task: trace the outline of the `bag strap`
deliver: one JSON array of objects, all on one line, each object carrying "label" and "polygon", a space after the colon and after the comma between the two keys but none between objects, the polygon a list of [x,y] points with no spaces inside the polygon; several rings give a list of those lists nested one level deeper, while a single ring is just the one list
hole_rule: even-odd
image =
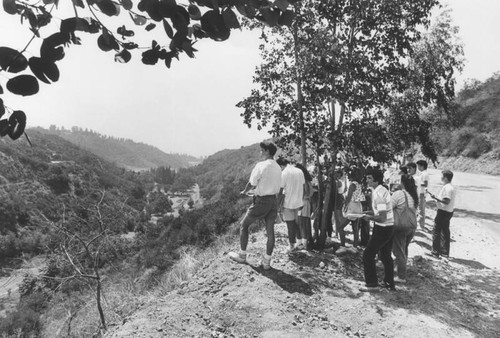
[{"label": "bag strap", "polygon": [[405,198],[406,208],[409,209],[409,206],[407,197],[406,193],[407,195],[407,192],[403,190],[404,196]]}]

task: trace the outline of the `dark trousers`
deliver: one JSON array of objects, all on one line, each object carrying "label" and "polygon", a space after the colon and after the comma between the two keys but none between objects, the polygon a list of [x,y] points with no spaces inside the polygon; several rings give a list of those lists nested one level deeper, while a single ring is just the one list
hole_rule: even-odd
[{"label": "dark trousers", "polygon": [[361,240],[359,244],[362,246],[366,246],[369,240],[370,236],[370,224],[368,220],[360,219],[359,222],[359,228]]},{"label": "dark trousers", "polygon": [[378,253],[384,267],[384,281],[389,287],[394,287],[394,269],[393,260],[391,255],[392,247],[392,242],[394,231],[393,226],[382,227],[384,226],[375,225],[373,229],[372,235],[368,242],[367,246],[363,253],[364,273],[366,286],[377,286],[378,282],[375,258]]},{"label": "dark trousers", "polygon": [[[441,209],[438,209],[436,214],[434,227],[433,232],[433,245],[432,243],[433,252],[438,255],[442,254],[449,255],[450,249],[450,221],[453,215],[453,212],[448,212]],[[444,237],[444,247],[441,247],[441,238]]]}]

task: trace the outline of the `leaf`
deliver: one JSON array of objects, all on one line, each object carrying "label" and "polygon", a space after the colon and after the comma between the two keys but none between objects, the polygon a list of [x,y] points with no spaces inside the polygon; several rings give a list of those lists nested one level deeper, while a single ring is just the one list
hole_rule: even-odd
[{"label": "leaf", "polygon": [[18,51],[9,47],[0,47],[0,68],[6,71],[13,73],[17,73],[26,69],[28,65],[27,59]]},{"label": "leaf", "polygon": [[3,94],[3,88],[0,84],[0,94]]},{"label": "leaf", "polygon": [[167,20],[165,19],[163,19],[163,23],[164,29],[167,35],[170,39],[172,39],[174,34],[171,26]]},{"label": "leaf", "polygon": [[60,33],[71,33],[75,31],[82,31],[90,33],[96,33],[100,31],[100,26],[99,22],[92,18],[85,18],[74,17],[62,20],[60,28]]},{"label": "leaf", "polygon": [[99,48],[105,52],[113,50],[118,50],[119,48],[118,42],[116,40],[107,30],[103,30],[103,32],[99,37],[97,41]]},{"label": "leaf", "polygon": [[290,4],[287,0],[275,0],[273,4],[274,6],[278,8],[282,11],[285,12]]},{"label": "leaf", "polygon": [[175,30],[179,33],[183,35],[187,36],[188,32],[189,16],[190,15],[181,11],[186,9],[182,8],[182,10],[177,11],[173,14],[171,18],[172,24]]},{"label": "leaf", "polygon": [[101,0],[95,3],[101,11],[103,13],[109,16],[114,16],[119,15],[120,11],[120,7],[110,0]]},{"label": "leaf", "polygon": [[147,18],[141,15],[140,15],[129,13],[132,19],[136,25],[142,26],[142,25],[146,24],[147,20]]},{"label": "leaf", "polygon": [[145,28],[146,31],[150,31],[156,27],[156,24],[152,23],[148,24]]},{"label": "leaf", "polygon": [[138,44],[133,42],[127,42],[122,44],[123,47],[130,50],[138,48]]},{"label": "leaf", "polygon": [[261,12],[264,21],[268,26],[273,27],[277,25],[278,24],[279,14],[279,10],[274,9],[269,7],[264,7],[260,9],[260,14]]},{"label": "leaf", "polygon": [[5,113],[5,107],[2,99],[0,97],[0,119]]},{"label": "leaf", "polygon": [[70,42],[70,35],[63,33],[58,32],[44,39],[40,48],[40,52],[41,58],[47,61],[56,61],[60,60],[64,57],[65,53],[64,52],[64,48],[61,46]]},{"label": "leaf", "polygon": [[192,4],[188,6],[188,11],[189,15],[192,20],[198,20],[202,17],[201,12],[197,5]]},{"label": "leaf", "polygon": [[131,10],[133,6],[133,4],[131,0],[122,0],[120,1],[122,6],[125,10]]},{"label": "leaf", "polygon": [[15,0],[3,0],[3,7],[6,13],[13,15],[13,14],[17,14],[18,10],[16,5]]},{"label": "leaf", "polygon": [[121,35],[123,36],[121,37],[130,37],[134,36],[134,32],[130,30],[127,30],[125,26],[123,25],[117,29],[117,33]]},{"label": "leaf", "polygon": [[40,58],[36,57],[32,57],[29,61],[29,65],[31,70],[36,77],[40,80],[48,84],[58,81],[60,75],[59,70],[57,66],[54,62],[46,61]]},{"label": "leaf", "polygon": [[239,28],[241,27],[236,15],[230,8],[226,8],[222,13],[224,21],[227,27],[232,28]]},{"label": "leaf", "polygon": [[36,94],[39,90],[39,85],[37,80],[34,76],[30,75],[20,75],[8,80],[7,85],[7,89],[14,94],[23,96],[27,96]]},{"label": "leaf", "polygon": [[153,48],[142,53],[142,62],[145,64],[150,65],[154,65],[158,62],[159,56],[159,52]]},{"label": "leaf", "polygon": [[18,139],[24,132],[26,125],[26,116],[24,112],[19,110],[18,111],[14,111],[9,118],[9,129],[8,134],[11,139],[14,140]]},{"label": "leaf", "polygon": [[127,49],[123,49],[123,50],[116,54],[115,57],[115,62],[124,63],[128,63],[131,59],[131,54]]},{"label": "leaf", "polygon": [[280,16],[278,22],[279,25],[286,26],[291,26],[295,17],[295,12],[291,10],[286,10],[288,11],[284,11]]},{"label": "leaf", "polygon": [[230,35],[230,29],[225,25],[223,16],[215,10],[210,10],[203,15],[201,19],[201,24],[203,29],[208,35],[211,39],[218,41],[223,41],[228,39]]}]

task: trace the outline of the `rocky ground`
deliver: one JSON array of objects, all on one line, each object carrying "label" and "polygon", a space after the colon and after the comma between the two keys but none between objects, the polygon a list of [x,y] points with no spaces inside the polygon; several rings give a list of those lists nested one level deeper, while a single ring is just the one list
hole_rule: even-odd
[{"label": "rocky ground", "polygon": [[[391,292],[365,293],[358,291],[363,284],[361,251],[336,256],[333,252],[299,252],[290,256],[285,253],[287,245],[285,224],[276,225],[276,247],[271,269],[267,271],[259,267],[235,263],[227,257],[227,252],[238,250],[237,240],[223,249],[224,253],[215,260],[206,264],[183,286],[160,298],[151,298],[142,309],[108,331],[108,337],[498,337],[500,322],[500,265],[498,243],[484,227],[480,218],[458,212],[452,220],[451,258],[438,260],[425,255],[430,249],[433,211],[429,210],[426,230],[418,231],[410,247],[408,283]],[[265,234],[261,229],[252,235],[249,250],[251,260],[257,262],[265,246]],[[383,276],[380,264],[379,277]]]}]

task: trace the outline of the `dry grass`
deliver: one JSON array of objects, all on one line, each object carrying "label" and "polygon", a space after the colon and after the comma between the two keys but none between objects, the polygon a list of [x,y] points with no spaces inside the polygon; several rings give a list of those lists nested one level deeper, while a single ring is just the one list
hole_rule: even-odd
[{"label": "dry grass", "polygon": [[153,291],[155,295],[161,297],[187,283],[199,269],[215,259],[235,240],[235,231],[229,231],[228,233],[218,237],[215,242],[208,247],[202,249],[195,247],[183,247],[179,249],[180,253],[180,258],[177,263],[175,263],[173,267],[161,277],[157,288]]}]

